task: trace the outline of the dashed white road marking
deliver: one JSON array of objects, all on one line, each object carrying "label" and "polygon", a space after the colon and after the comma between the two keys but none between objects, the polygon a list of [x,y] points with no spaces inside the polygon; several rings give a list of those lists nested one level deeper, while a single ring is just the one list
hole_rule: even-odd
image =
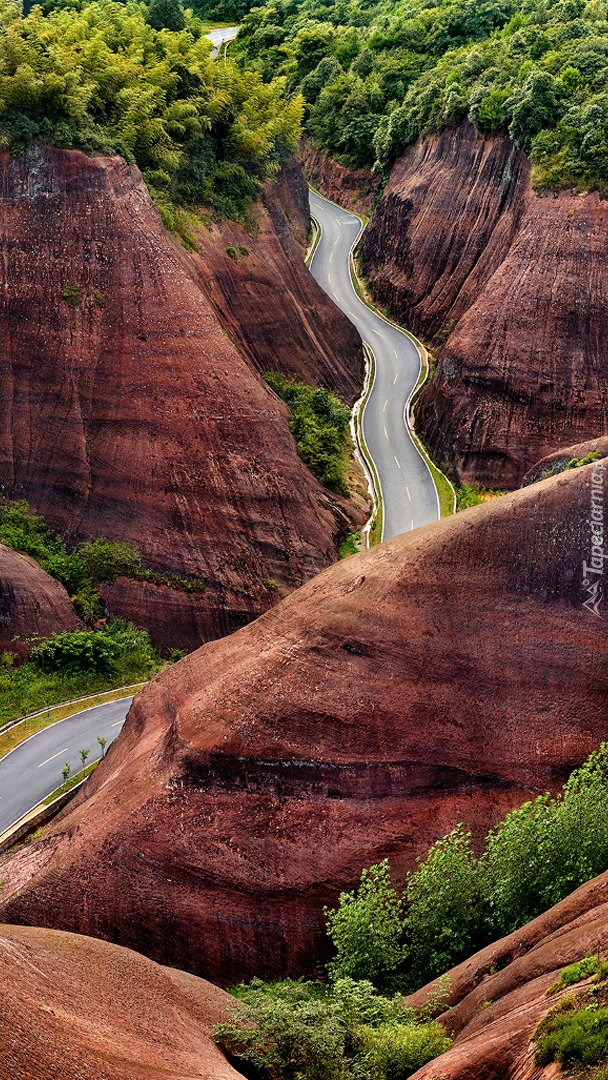
[{"label": "dashed white road marking", "polygon": [[414,522],[412,519],[411,524],[411,531],[413,531],[414,527]]},{"label": "dashed white road marking", "polygon": [[38,768],[42,767],[57,757],[62,755],[68,752],[67,748],[66,748],[50,757],[41,763],[37,766]]},{"label": "dashed white road marking", "polygon": [[385,412],[388,404],[388,399],[386,399],[386,400],[383,407],[383,412]]},{"label": "dashed white road marking", "polygon": [[333,256],[333,249],[330,253],[329,259],[329,263],[331,263]]},{"label": "dashed white road marking", "polygon": [[119,721],[117,722],[112,724],[111,727],[118,726],[124,723],[124,721]]},{"label": "dashed white road marking", "polygon": [[395,375],[393,382],[393,386],[396,382],[398,377],[398,371]]},{"label": "dashed white road marking", "polygon": [[384,433],[387,440],[388,438],[388,433],[385,425],[384,428]]},{"label": "dashed white road marking", "polygon": [[400,464],[396,456],[394,456],[394,459],[399,469],[401,469],[401,468]]},{"label": "dashed white road marking", "polygon": [[406,484],[406,491],[409,501],[411,501],[411,495],[409,489],[409,488]]}]

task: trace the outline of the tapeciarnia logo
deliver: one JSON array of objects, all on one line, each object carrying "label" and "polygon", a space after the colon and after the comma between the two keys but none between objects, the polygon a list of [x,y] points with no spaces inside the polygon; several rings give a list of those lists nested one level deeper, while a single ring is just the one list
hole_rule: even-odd
[{"label": "tapeciarnia logo", "polygon": [[591,502],[589,519],[586,523],[590,528],[590,535],[591,543],[589,561],[583,559],[583,607],[602,619],[600,608],[604,595],[604,562],[606,558],[604,547],[604,469],[603,462],[597,462],[591,474]]}]

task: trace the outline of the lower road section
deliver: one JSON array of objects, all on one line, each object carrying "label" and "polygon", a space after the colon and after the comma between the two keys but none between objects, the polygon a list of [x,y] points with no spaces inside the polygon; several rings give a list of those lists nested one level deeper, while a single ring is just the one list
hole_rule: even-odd
[{"label": "lower road section", "polygon": [[357,295],[350,275],[350,253],[361,228],[360,219],[311,191],[310,196],[311,213],[321,227],[321,238],[316,248],[310,268],[316,280],[353,323],[375,356],[375,381],[363,415],[363,433],[369,453],[374,461],[380,482],[384,514],[382,540],[437,520],[440,515],[438,495],[428,466],[412,440],[407,422],[408,401],[419,377],[421,361],[417,348],[408,336],[373,312]]},{"label": "lower road section", "polygon": [[63,783],[62,769],[68,761],[72,775],[83,769],[79,751],[88,750],[87,766],[100,758],[102,749],[96,737],[105,738],[108,746],[121,730],[133,697],[128,697],[82,711],[43,730],[22,743],[0,760],[0,834],[24,816]]}]

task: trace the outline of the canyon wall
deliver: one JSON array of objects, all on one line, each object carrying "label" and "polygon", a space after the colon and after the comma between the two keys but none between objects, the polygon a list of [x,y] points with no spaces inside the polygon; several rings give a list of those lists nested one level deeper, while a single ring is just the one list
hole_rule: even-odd
[{"label": "canyon wall", "polygon": [[360,394],[363,362],[361,341],[353,324],[334,306],[306,268],[302,257],[307,245],[309,222],[308,186],[298,163],[294,162],[282,171],[276,182],[265,186],[260,204],[256,208],[256,229],[253,236],[233,222],[212,226],[198,233],[199,253],[194,259],[210,300],[244,354],[260,372],[281,371],[311,385],[324,385],[352,404]]},{"label": "canyon wall", "polygon": [[43,638],[62,631],[79,629],[82,625],[63,585],[51,577],[32,559],[0,544],[0,650],[15,653],[21,658],[25,658],[29,651],[29,639],[38,637]]},{"label": "canyon wall", "polygon": [[380,188],[380,180],[365,169],[350,170],[332,159],[303,139],[300,145],[300,157],[308,182],[327,198],[356,213],[368,215],[372,213]]},{"label": "canyon wall", "polygon": [[238,633],[207,645],[161,675],[136,697],[122,732],[83,790],[40,839],[1,863],[0,919],[102,936],[226,985],[244,979],[321,974],[328,951],[322,908],[358,882],[362,868],[389,856],[397,883],[436,839],[464,820],[478,842],[505,813],[538,792],[559,787],[571,770],[608,736],[608,642],[605,631],[606,598],[600,595],[598,613],[583,606],[582,566],[591,554],[591,492],[607,471],[591,463],[399,537],[334,565]]},{"label": "canyon wall", "polygon": [[[165,229],[138,172],[119,158],[89,157],[80,152],[35,148],[21,161],[2,154],[0,165],[0,491],[10,498],[26,498],[70,543],[101,535],[139,546],[146,562],[157,571],[205,579],[208,588],[200,595],[174,591],[171,601],[171,644],[188,648],[242,625],[336,558],[336,544],[353,523],[353,509],[317,484],[298,456],[285,409],[224,331],[200,281],[200,269]],[[331,368],[331,317],[326,322],[325,353],[321,353],[294,314],[294,334],[300,331],[310,353],[309,374],[318,361],[317,377],[354,395],[361,349],[349,331],[335,338],[340,357]],[[130,616],[160,639],[156,613],[166,608],[166,588],[119,581],[110,592],[113,612]],[[336,312],[339,327],[348,322]]]},{"label": "canyon wall", "polygon": [[528,160],[505,135],[484,139],[467,123],[415,144],[396,162],[383,197],[361,242],[361,265],[376,300],[433,347],[438,357],[434,375],[416,405],[416,427],[436,457],[458,480],[496,487],[516,487],[532,465],[549,452],[608,432],[607,362],[603,335],[608,298],[608,205],[595,194],[581,195],[570,191],[541,195],[532,190]]}]

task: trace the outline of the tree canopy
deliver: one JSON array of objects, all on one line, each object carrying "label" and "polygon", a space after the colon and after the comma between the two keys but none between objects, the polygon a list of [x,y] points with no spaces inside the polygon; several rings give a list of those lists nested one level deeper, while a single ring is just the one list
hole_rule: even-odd
[{"label": "tree canopy", "polygon": [[608,180],[608,19],[606,0],[348,0],[272,0],[252,9],[245,18],[233,53],[267,79],[284,76],[290,93],[301,92],[306,102],[306,132],[313,143],[351,167],[368,166],[385,175],[396,157],[416,138],[469,118],[481,133],[507,132],[533,160],[535,183],[547,187],[573,184],[605,190]]},{"label": "tree canopy", "polygon": [[157,200],[189,204],[204,202],[220,212],[236,217],[258,192],[263,179],[274,175],[297,146],[303,105],[298,95],[285,99],[285,77],[264,81],[259,73],[236,67],[230,60],[214,63],[200,19],[168,0],[154,0],[149,8],[140,0],[130,0],[125,4],[104,0],[57,8],[46,13],[38,6],[23,18],[20,7],[11,0],[0,0],[0,145],[20,153],[36,138],[59,147],[77,147],[88,151],[117,152],[138,165]]}]

